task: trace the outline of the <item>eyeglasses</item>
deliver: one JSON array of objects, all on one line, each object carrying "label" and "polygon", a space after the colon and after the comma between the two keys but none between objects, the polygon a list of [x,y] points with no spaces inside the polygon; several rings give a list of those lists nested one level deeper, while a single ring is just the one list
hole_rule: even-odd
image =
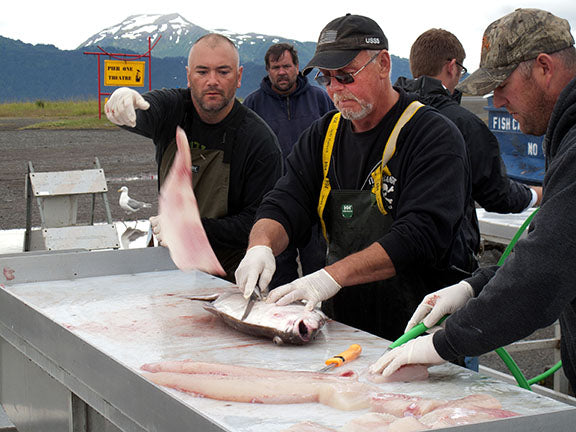
[{"label": "eyeglasses", "polygon": [[320,71],[318,71],[314,79],[317,83],[323,86],[328,86],[331,82],[332,78],[336,79],[339,83],[344,84],[352,84],[355,80],[355,76],[359,74],[363,70],[382,52],[380,51],[370,58],[370,60],[354,73],[347,73],[345,72],[341,74],[333,76],[327,75],[320,75]]},{"label": "eyeglasses", "polygon": [[464,75],[468,72],[467,71],[466,67],[465,67],[460,63],[456,61],[455,63],[461,68],[461,69],[460,73],[462,77]]}]

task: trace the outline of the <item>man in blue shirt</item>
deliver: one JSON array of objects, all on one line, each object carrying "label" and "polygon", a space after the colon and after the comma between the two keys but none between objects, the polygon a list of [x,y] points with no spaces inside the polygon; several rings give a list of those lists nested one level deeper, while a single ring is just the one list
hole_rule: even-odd
[{"label": "man in blue shirt", "polygon": [[[334,110],[334,106],[326,91],[320,87],[312,85],[299,71],[299,61],[296,49],[289,43],[280,43],[270,46],[265,55],[265,63],[268,74],[263,79],[259,89],[248,95],[244,101],[244,105],[250,108],[266,121],[278,138],[284,159],[288,156],[301,133],[316,120],[328,112]],[[291,247],[276,258],[276,271],[270,287],[279,286],[298,278],[298,268],[297,257],[299,256],[303,275],[310,274],[324,267],[326,250],[325,242],[318,226],[312,228],[309,243]]]}]

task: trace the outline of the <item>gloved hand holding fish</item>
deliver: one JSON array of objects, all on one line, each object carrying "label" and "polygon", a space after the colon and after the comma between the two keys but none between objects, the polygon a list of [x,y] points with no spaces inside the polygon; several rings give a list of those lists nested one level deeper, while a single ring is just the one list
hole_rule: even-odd
[{"label": "gloved hand holding fish", "polygon": [[257,285],[260,289],[261,295],[265,296],[268,292],[268,286],[272,278],[276,268],[276,262],[271,248],[267,246],[257,245],[248,249],[244,257],[240,263],[235,273],[235,278],[237,283],[245,298],[248,299],[252,294]]},{"label": "gloved hand holding fish", "polygon": [[313,310],[319,302],[326,300],[332,297],[342,288],[324,268],[315,272],[295,280],[289,284],[283,285],[271,291],[267,299],[267,303],[275,303],[280,306],[287,305],[299,300],[306,300],[308,310]]},{"label": "gloved hand holding fish", "polygon": [[433,344],[433,335],[426,335],[412,340],[390,351],[385,354],[369,368],[370,373],[376,374],[380,373],[384,376],[390,376],[400,368],[406,365],[426,365],[428,366],[441,364],[447,362],[437,352]]}]

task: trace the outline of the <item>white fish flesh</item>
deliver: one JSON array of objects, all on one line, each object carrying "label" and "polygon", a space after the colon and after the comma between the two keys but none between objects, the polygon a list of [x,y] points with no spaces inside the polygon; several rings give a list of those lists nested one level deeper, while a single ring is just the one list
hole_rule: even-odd
[{"label": "white fish flesh", "polygon": [[[378,393],[378,388],[358,381],[358,375],[345,371],[338,375],[313,372],[277,370],[184,360],[146,364],[141,367],[144,376],[153,383],[196,395],[218,400],[235,402],[273,404],[321,403],[336,409],[350,411],[371,408],[371,412],[355,418],[337,431],[344,432],[384,432],[417,431],[489,421],[519,415],[513,412],[502,409],[500,402],[490,395],[476,394],[452,401],[428,399],[402,394]],[[292,426],[284,431],[334,432],[331,428],[311,422],[302,422]]]},{"label": "white fish flesh", "polygon": [[371,411],[379,413],[389,414],[397,417],[414,416],[422,416],[445,404],[447,400],[431,399],[425,399],[420,397],[403,394],[389,393],[378,393],[371,399]]},{"label": "white fish flesh", "polygon": [[417,431],[428,430],[429,428],[414,417],[407,417],[399,418],[388,414],[374,413],[367,413],[350,421],[339,430],[339,432],[413,432]]},{"label": "white fish flesh", "polygon": [[225,276],[225,273],[210,244],[202,224],[197,203],[192,186],[191,160],[189,144],[185,132],[178,126],[176,134],[176,140],[178,149],[168,175],[162,185],[159,197],[159,216],[163,239],[167,245],[172,259],[178,268],[185,271],[192,270],[200,270],[215,275]]},{"label": "white fish flesh", "polygon": [[520,415],[517,413],[503,409],[499,401],[491,396],[483,394],[476,394],[460,399],[448,402],[418,419],[424,424],[434,428],[471,424],[511,417]]},{"label": "white fish flesh", "polygon": [[388,414],[370,412],[353,419],[343,426],[340,430],[342,432],[387,432],[389,425],[398,419],[398,417]]},{"label": "white fish flesh", "polygon": [[[372,411],[381,411],[367,413],[353,419],[337,430],[339,432],[407,432],[422,431],[485,422],[519,415],[513,412],[502,409],[499,401],[491,396],[483,394],[476,394],[452,401],[428,399],[402,394],[378,394],[372,401]],[[314,423],[312,425],[318,427],[309,430],[321,432],[333,430]],[[287,431],[298,431],[298,426],[307,424],[303,422],[293,426],[294,429],[287,429]],[[374,405],[375,400],[378,404]]]},{"label": "white fish flesh", "polygon": [[369,385],[358,382],[355,374],[336,375],[313,372],[275,370],[190,361],[164,362],[142,365],[143,375],[155,384],[172,388],[199,396],[218,400],[249,403],[280,404],[288,404],[317,402],[342,410],[364,409],[369,407],[370,395],[377,389]]},{"label": "white fish flesh", "polygon": [[427,366],[415,364],[416,365],[405,365],[400,368],[389,376],[384,377],[380,374],[375,374],[369,373],[366,378],[371,382],[381,384],[379,383],[402,382],[409,382],[427,380],[429,377],[428,367]]},{"label": "white fish flesh", "polygon": [[288,428],[281,431],[282,432],[339,432],[332,428],[327,427],[314,422],[306,421],[305,422],[301,422],[293,425]]},{"label": "white fish flesh", "polygon": [[214,302],[204,305],[205,309],[221,318],[226,324],[246,334],[272,339],[274,343],[283,343],[301,345],[312,341],[316,336],[328,319],[320,310],[308,311],[302,303],[296,303],[285,306],[279,306],[261,301],[255,302],[249,315],[242,322],[241,318],[247,305],[247,301],[240,292],[235,290],[234,292],[222,294]]}]

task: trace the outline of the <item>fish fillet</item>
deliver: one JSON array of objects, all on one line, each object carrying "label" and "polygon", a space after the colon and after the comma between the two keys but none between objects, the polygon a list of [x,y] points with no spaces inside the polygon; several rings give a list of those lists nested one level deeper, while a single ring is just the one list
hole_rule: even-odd
[{"label": "fish fillet", "polygon": [[476,423],[516,416],[520,414],[502,409],[501,403],[494,397],[484,394],[478,394],[447,402],[419,419],[422,423],[435,428]]},{"label": "fish fillet", "polygon": [[281,431],[282,432],[339,432],[334,429],[324,426],[314,422],[307,421],[301,422],[293,425],[288,428]]},{"label": "fish fillet", "polygon": [[380,374],[368,374],[367,379],[374,383],[406,382],[409,382],[425,380],[429,379],[429,375],[427,366],[415,364],[416,365],[405,365],[400,368],[389,376],[384,377]]},{"label": "fish fillet", "polygon": [[389,425],[398,419],[398,417],[388,414],[386,414],[371,412],[353,419],[344,425],[340,430],[342,432],[387,432]]},{"label": "fish fillet", "polygon": [[357,382],[355,376],[351,377],[300,371],[295,372],[189,361],[165,362],[143,365],[144,376],[156,384],[172,388],[199,396],[218,400],[249,403],[286,404],[319,402],[337,409],[346,410],[364,409],[369,407],[370,395],[378,389],[369,385]]},{"label": "fish fillet", "polygon": [[371,411],[382,413],[390,414],[397,417],[414,416],[421,416],[430,412],[437,408],[446,404],[447,400],[431,399],[425,399],[420,397],[403,394],[389,393],[379,393],[374,395],[371,401]]},{"label": "fish fillet", "polygon": [[[516,413],[502,409],[499,401],[491,396],[483,394],[476,394],[452,401],[428,399],[402,394],[380,393],[372,398],[372,411],[381,411],[367,413],[353,419],[340,428],[337,432],[409,432],[422,431],[489,421],[519,415]],[[303,422],[295,425],[285,431],[299,431],[298,426],[308,424]],[[317,429],[311,428],[310,431],[324,432],[323,426],[312,423]],[[303,427],[302,431],[308,430]]]},{"label": "fish fillet", "polygon": [[225,272],[212,249],[202,225],[197,203],[192,186],[191,160],[189,144],[185,132],[178,126],[176,133],[176,140],[178,149],[168,175],[161,188],[159,199],[159,215],[163,238],[168,246],[171,258],[179,269],[186,271],[191,270],[199,270],[216,275],[224,276]]}]

